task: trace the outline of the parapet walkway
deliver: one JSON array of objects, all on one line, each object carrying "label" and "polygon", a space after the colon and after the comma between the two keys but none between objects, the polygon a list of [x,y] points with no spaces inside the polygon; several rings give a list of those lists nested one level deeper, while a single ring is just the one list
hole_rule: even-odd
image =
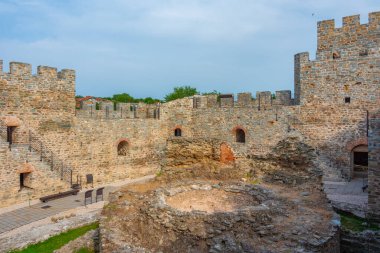
[{"label": "parapet walkway", "polygon": [[[50,201],[46,203],[41,202],[27,207],[18,208],[14,210],[0,214],[0,234],[10,231],[14,229],[31,223],[40,220],[77,207],[84,206],[84,192],[88,189],[81,191],[78,195],[74,195],[59,199]],[[154,178],[154,174],[149,176],[147,176],[135,179],[128,180],[120,182],[114,184],[106,185],[104,189],[104,200],[108,200],[109,193],[115,191],[120,187],[126,185],[134,183],[143,182]],[[95,201],[95,190],[93,193],[93,204]],[[98,187],[93,189],[100,188]]]}]

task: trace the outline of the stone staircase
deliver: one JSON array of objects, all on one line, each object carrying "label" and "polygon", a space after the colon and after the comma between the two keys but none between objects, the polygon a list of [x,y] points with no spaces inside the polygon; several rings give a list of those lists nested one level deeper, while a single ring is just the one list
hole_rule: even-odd
[{"label": "stone staircase", "polygon": [[20,164],[28,163],[34,167],[35,171],[31,175],[31,184],[27,186],[40,192],[49,194],[54,192],[58,192],[68,190],[71,186],[69,183],[61,179],[60,175],[51,169],[51,165],[45,161],[41,161],[40,154],[34,151],[29,151],[29,145],[25,144],[12,144],[10,151],[9,148],[9,144],[4,140],[0,136],[0,160],[10,158]]},{"label": "stone staircase", "polygon": [[47,177],[57,179],[61,179],[59,175],[55,172],[51,170],[51,165],[44,161],[41,161],[40,154],[34,151],[29,151],[29,145],[25,144],[12,144],[12,148],[11,150],[13,157],[14,158],[21,162],[27,162],[31,164],[37,169],[45,174]]}]

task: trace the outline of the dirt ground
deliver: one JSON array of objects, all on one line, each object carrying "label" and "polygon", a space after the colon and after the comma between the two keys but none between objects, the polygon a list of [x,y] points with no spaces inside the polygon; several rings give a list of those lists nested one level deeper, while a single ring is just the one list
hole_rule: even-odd
[{"label": "dirt ground", "polygon": [[209,191],[199,190],[194,190],[180,193],[166,199],[166,202],[168,205],[181,211],[185,211],[189,212],[194,210],[203,211],[208,213],[221,212],[231,212],[237,209],[251,205],[255,205],[259,202],[251,196],[244,194],[238,193],[226,192],[222,190],[217,189],[213,189]]},{"label": "dirt ground", "polygon": [[[271,211],[263,216],[252,215],[252,224],[248,225],[241,221],[227,225],[231,228],[225,230],[221,229],[225,225],[218,225],[218,218],[223,224],[224,214],[235,216],[234,212],[248,207],[261,206],[261,201],[251,195],[214,188],[209,190],[193,189],[184,191],[164,197],[166,204],[179,212],[192,213],[196,211],[206,212],[209,219],[206,223],[200,220],[198,215],[188,217],[181,215],[176,217],[163,211],[158,211],[152,216],[147,215],[152,207],[151,202],[154,197],[154,192],[159,189],[169,189],[174,185],[170,183],[155,180],[141,184],[130,185],[121,189],[118,201],[111,205],[102,212],[105,218],[102,223],[106,229],[105,233],[109,234],[110,238],[103,238],[107,249],[121,249],[122,245],[133,245],[157,252],[170,252],[175,249],[184,252],[208,252],[210,243],[219,246],[225,244],[212,241],[221,238],[228,241],[228,234],[233,233],[239,238],[249,244],[248,249],[243,251],[230,251],[234,252],[255,252],[263,246],[271,252],[284,252],[291,247],[298,247],[309,241],[317,244],[329,237],[330,229],[329,223],[332,218],[332,212],[327,206],[327,201],[316,183],[296,185],[261,183],[257,186],[269,189],[276,196],[273,203],[268,202],[264,205],[270,206]],[[195,182],[203,182],[211,185],[240,183],[236,180],[226,181],[210,180],[175,182],[176,187],[184,187]],[[217,230],[221,230],[221,235],[215,234]],[[207,239],[210,235],[215,239]],[[172,223],[173,219],[176,219],[176,223]],[[255,221],[262,218],[261,222]],[[191,251],[187,248],[191,246]]]}]

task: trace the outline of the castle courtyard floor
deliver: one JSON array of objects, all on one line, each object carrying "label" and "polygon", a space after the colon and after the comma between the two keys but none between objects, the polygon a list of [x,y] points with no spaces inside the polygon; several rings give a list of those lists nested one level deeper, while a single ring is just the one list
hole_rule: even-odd
[{"label": "castle courtyard floor", "polygon": [[[17,208],[13,210],[0,214],[0,234],[4,233],[23,226],[42,219],[82,206],[84,206],[84,192],[89,189],[85,189],[76,195],[69,196],[64,198],[54,200],[44,203],[40,202],[26,207]],[[104,191],[104,201],[107,201],[109,192],[114,191],[121,186],[144,181],[152,179],[155,176],[147,176],[139,178],[128,180],[105,186]],[[93,197],[93,203],[95,203],[95,191],[98,187],[94,188]]]},{"label": "castle courtyard floor", "polygon": [[359,178],[351,180],[350,182],[334,182],[324,181],[324,190],[327,195],[328,199],[330,200],[334,207],[338,208],[345,211],[350,212],[354,214],[363,218],[366,216],[367,207],[368,203],[368,190],[365,188],[364,192],[362,187],[368,184],[366,179]]}]

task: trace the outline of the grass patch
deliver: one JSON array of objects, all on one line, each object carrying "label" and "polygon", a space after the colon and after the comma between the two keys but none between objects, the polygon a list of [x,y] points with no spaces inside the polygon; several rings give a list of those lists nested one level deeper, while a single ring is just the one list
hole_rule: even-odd
[{"label": "grass patch", "polygon": [[74,252],[76,253],[94,253],[94,250],[86,247],[83,247],[78,250]]},{"label": "grass patch", "polygon": [[[29,246],[24,249],[11,251],[8,253],[52,253],[53,251],[58,249],[65,245],[69,242],[83,235],[87,232],[91,230],[97,229],[100,223],[96,222],[84,226],[69,230],[60,234],[54,236],[42,242],[35,244]],[[80,253],[87,252],[92,252],[90,251],[84,251]]]},{"label": "grass patch", "polygon": [[380,227],[375,224],[373,224],[369,223],[369,221],[363,218],[358,217],[354,215],[340,211],[337,213],[340,215],[341,219],[342,228],[350,230],[356,232],[361,232],[365,230],[371,230],[376,231],[380,230]]},{"label": "grass patch", "polygon": [[156,177],[159,177],[163,175],[163,172],[161,168],[156,174]]},{"label": "grass patch", "polygon": [[118,205],[115,203],[111,203],[107,204],[104,208],[105,210],[114,211],[117,209],[118,209]]},{"label": "grass patch", "polygon": [[258,178],[254,178],[256,179],[252,179],[250,182],[251,184],[256,185],[261,184],[261,180]]},{"label": "grass patch", "polygon": [[244,178],[250,179],[248,178],[253,178],[254,175],[253,175],[252,171],[247,172],[244,176]]}]

